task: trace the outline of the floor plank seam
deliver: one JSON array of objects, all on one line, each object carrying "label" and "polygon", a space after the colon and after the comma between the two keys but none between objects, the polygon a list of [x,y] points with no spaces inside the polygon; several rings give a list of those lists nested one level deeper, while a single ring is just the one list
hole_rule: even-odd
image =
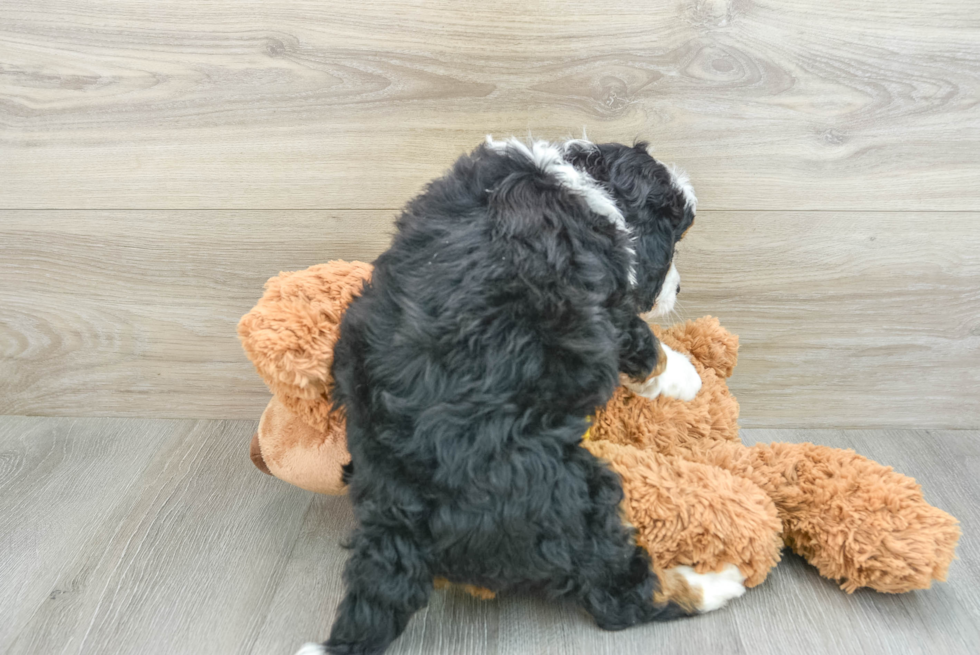
[{"label": "floor plank seam", "polygon": [[306,498],[307,506],[303,513],[302,520],[298,521],[296,534],[287,554],[281,560],[275,569],[274,576],[270,576],[270,580],[274,577],[275,583],[269,586],[267,603],[265,612],[262,614],[261,621],[256,623],[256,628],[252,631],[251,640],[247,652],[252,655],[254,651],[274,609],[273,604],[277,593],[284,580],[286,571],[296,549],[302,539],[303,530],[308,518],[314,507],[314,497],[312,493],[306,492]]}]

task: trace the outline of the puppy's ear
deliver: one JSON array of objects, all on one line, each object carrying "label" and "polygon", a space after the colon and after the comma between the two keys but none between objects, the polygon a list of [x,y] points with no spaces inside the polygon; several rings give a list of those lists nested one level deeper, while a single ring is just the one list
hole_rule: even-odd
[{"label": "puppy's ear", "polygon": [[525,281],[532,282],[543,290],[570,286],[606,297],[626,287],[630,263],[627,254],[619,243],[625,239],[608,220],[595,216],[581,197],[573,193],[539,170],[530,167],[510,173],[490,190],[488,200],[491,228],[494,238],[489,255],[492,259],[506,259]]},{"label": "puppy's ear", "polygon": [[508,243],[507,254],[512,257],[514,265],[534,278],[548,277],[553,273],[563,274],[571,264],[573,254],[571,242],[563,236],[567,228],[568,216],[581,212],[581,208],[569,202],[565,193],[538,171],[532,169],[511,173],[492,189],[488,201],[494,235]]},{"label": "puppy's ear", "polygon": [[672,185],[676,192],[675,204],[679,204],[682,209],[674,223],[675,234],[678,241],[684,237],[694,223],[697,206],[697,199],[689,177],[685,171],[672,165],[668,170]]},{"label": "puppy's ear", "polygon": [[694,222],[695,217],[693,209],[684,201],[681,194],[676,194],[668,209],[664,212],[670,220],[675,241],[681,240],[687,233]]},{"label": "puppy's ear", "polygon": [[572,140],[564,143],[564,154],[566,161],[586,173],[601,184],[607,182],[609,178],[609,171],[604,154],[598,145],[584,140]]},{"label": "puppy's ear", "polygon": [[598,147],[601,152],[607,175],[604,181],[613,191],[615,196],[624,206],[625,213],[642,223],[654,219],[665,222],[670,228],[674,240],[678,240],[693,223],[696,200],[686,175],[669,169],[650,155],[648,143],[640,141],[631,147],[618,144],[603,144]]},{"label": "puppy's ear", "polygon": [[636,271],[637,282],[633,290],[638,312],[647,312],[653,307],[662,289],[673,255],[673,238],[662,231],[656,230],[639,233],[634,240],[633,244],[639,264]]}]

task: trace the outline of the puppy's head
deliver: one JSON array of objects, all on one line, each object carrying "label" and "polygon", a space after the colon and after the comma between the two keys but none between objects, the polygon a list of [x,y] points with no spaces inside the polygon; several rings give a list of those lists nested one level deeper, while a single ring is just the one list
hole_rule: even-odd
[{"label": "puppy's head", "polygon": [[632,146],[617,144],[592,144],[585,142],[569,142],[566,147],[569,158],[576,166],[585,170],[609,191],[624,217],[632,236],[632,245],[635,251],[635,286],[633,290],[637,311],[646,318],[662,317],[672,312],[680,287],[680,277],[673,263],[675,246],[694,222],[697,200],[687,175],[680,171],[665,166],[650,155],[646,143],[638,143]]}]

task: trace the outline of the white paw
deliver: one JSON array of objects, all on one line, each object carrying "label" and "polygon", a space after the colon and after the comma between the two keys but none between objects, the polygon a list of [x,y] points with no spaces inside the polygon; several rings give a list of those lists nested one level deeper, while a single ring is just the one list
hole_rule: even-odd
[{"label": "white paw", "polygon": [[719,572],[699,574],[692,567],[681,565],[667,571],[674,572],[683,576],[691,588],[701,590],[702,596],[701,602],[698,606],[698,611],[705,612],[715,610],[724,606],[728,600],[742,596],[745,592],[744,582],[745,577],[735,565],[729,563]]},{"label": "white paw", "polygon": [[327,651],[323,644],[308,642],[303,645],[296,653],[295,655],[326,655]]},{"label": "white paw", "polygon": [[661,344],[667,359],[666,366],[662,374],[640,383],[629,381],[625,383],[628,388],[638,395],[651,399],[661,395],[687,401],[693,400],[701,388],[702,382],[699,374],[687,355],[674,351],[665,345]]}]

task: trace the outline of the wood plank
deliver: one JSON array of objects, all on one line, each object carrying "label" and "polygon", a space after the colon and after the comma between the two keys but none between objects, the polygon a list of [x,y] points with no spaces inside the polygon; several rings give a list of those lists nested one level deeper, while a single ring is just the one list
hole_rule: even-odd
[{"label": "wood plank", "polygon": [[[915,431],[745,430],[744,441],[812,441],[838,447],[853,448],[918,478],[931,502],[955,514],[964,524],[959,559],[950,570],[950,583],[935,585],[931,590],[893,596],[863,590],[849,596],[820,576],[802,559],[789,553],[764,584],[723,610],[690,620],[635,628],[616,633],[602,632],[576,608],[535,598],[505,595],[493,602],[478,602],[456,591],[436,592],[427,608],[414,617],[402,637],[388,651],[394,655],[424,653],[505,653],[509,655],[641,655],[653,652],[775,655],[790,652],[876,653],[969,654],[980,648],[980,629],[975,619],[980,601],[976,547],[980,517],[976,508],[980,487],[971,471],[977,462],[980,433],[961,431]],[[319,499],[314,504],[253,653],[286,652],[308,639],[325,639],[342,593],[339,577],[343,554],[332,534],[346,534],[353,517],[342,499]],[[303,599],[301,608],[295,609],[295,598]]]},{"label": "wood plank", "polygon": [[873,214],[788,212],[758,214],[721,212],[698,218],[696,229],[679,245],[679,268],[682,276],[681,317],[692,318],[712,313],[740,338],[740,359],[729,385],[741,404],[741,423],[747,427],[980,427],[980,275],[980,231],[977,214]]},{"label": "wood plank", "polygon": [[81,559],[93,558],[114,534],[116,525],[130,512],[141,490],[143,478],[158,449],[190,432],[192,421],[166,421],[98,419],[44,419],[21,417],[4,417],[0,419],[0,576],[0,606],[4,620],[0,622],[0,651],[9,652],[10,645],[40,611],[59,612],[74,599],[90,593],[99,585],[82,568],[72,567],[81,543],[90,546]]},{"label": "wood plank", "polygon": [[6,212],[0,220],[0,383],[0,413],[257,419],[270,396],[244,355],[234,330],[238,320],[260,297],[265,280],[283,270],[297,270],[332,258],[373,259],[387,244],[392,212]]},{"label": "wood plank", "polygon": [[[256,471],[247,457],[247,445],[256,422],[150,422],[150,426],[172,426],[172,438],[159,444],[145,434],[147,421],[112,420],[60,421],[65,449],[101,455],[105,476],[92,477],[78,459],[64,458],[60,478],[41,479],[36,486],[8,488],[1,497],[29,508],[17,515],[21,529],[44,549],[16,551],[19,556],[34,554],[36,571],[26,574],[3,563],[4,575],[23,576],[31,595],[0,599],[5,607],[27,615],[0,644],[4,653],[77,652],[151,653],[155,652],[218,653],[247,652],[256,633],[255,616],[265,611],[309,505],[310,496]],[[122,446],[139,452],[151,463],[141,471],[130,472],[118,451]],[[130,482],[121,498],[105,485],[122,486],[115,478]],[[84,484],[52,486],[73,477]],[[71,530],[73,522],[86,527],[83,533]]]},{"label": "wood plank", "polygon": [[719,0],[638,5],[628,0],[490,3],[465,0],[440,6],[405,0],[247,2],[228,0],[182,6],[131,0],[8,0],[0,10],[0,180],[0,208],[390,208],[399,206],[488,132],[557,138],[588,129],[595,139],[650,139],[661,157],[690,169],[705,209],[976,210],[980,199],[980,46],[978,14],[971,0],[890,3],[850,0],[835,3]]},{"label": "wood plank", "polygon": [[[246,442],[256,422],[0,417],[0,575],[6,583],[0,587],[0,651],[7,653],[73,652],[82,653],[291,653],[301,641],[326,637],[342,592],[340,573],[347,554],[340,545],[354,523],[348,499],[312,495],[255,472],[246,456]],[[845,595],[799,558],[788,555],[764,583],[724,609],[696,619],[605,633],[573,607],[530,597],[505,595],[494,601],[480,603],[456,591],[438,592],[389,651],[394,654],[639,655],[650,652],[779,655],[789,652],[971,654],[980,649],[980,527],[980,482],[973,473],[980,462],[980,431],[871,430],[745,430],[744,441],[808,441],[853,448],[918,479],[930,501],[960,518],[964,535],[948,581],[929,590],[894,596],[867,592]]]},{"label": "wood plank", "polygon": [[[255,303],[268,276],[335,258],[370,260],[386,246],[393,212],[89,211],[10,211],[0,214],[0,404],[0,413],[55,415],[256,418],[269,395],[241,351],[234,332],[237,320]],[[953,213],[703,212],[680,248],[678,263],[683,280],[682,318],[714,314],[742,339],[741,360],[730,385],[742,404],[742,424],[749,427],[980,427],[980,247],[979,214]]]}]

